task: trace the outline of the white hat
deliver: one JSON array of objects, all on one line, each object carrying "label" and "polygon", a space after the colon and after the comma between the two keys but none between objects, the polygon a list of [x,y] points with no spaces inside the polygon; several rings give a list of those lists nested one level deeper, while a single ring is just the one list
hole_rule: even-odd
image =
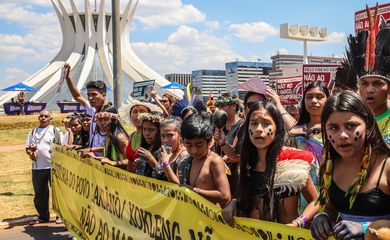
[{"label": "white hat", "polygon": [[120,117],[123,121],[127,123],[132,124],[132,122],[130,119],[130,111],[133,107],[137,105],[144,106],[153,112],[154,111],[158,112],[162,114],[163,113],[162,109],[158,106],[149,102],[143,102],[129,96],[128,101],[127,99],[127,104],[124,105],[118,109],[118,114],[119,112]]}]

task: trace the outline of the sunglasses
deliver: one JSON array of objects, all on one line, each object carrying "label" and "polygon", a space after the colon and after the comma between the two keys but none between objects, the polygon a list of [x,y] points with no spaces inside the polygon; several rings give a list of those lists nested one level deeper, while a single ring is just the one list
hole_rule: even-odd
[{"label": "sunglasses", "polygon": [[43,118],[50,118],[50,116],[48,115],[41,115],[38,117]]},{"label": "sunglasses", "polygon": [[257,103],[255,102],[247,102],[246,105],[247,108],[250,109]]}]

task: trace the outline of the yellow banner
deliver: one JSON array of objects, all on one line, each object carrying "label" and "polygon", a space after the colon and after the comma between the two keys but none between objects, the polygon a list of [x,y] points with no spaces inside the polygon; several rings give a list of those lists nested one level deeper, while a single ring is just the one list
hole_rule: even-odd
[{"label": "yellow banner", "polygon": [[244,218],[235,218],[236,223],[234,228],[225,223],[220,213],[220,208],[188,189],[174,184],[136,175],[114,167],[102,164],[98,161],[88,158],[82,158],[74,151],[70,151],[57,146],[53,149],[52,165],[53,209],[61,217],[70,232],[79,239],[117,240],[146,239],[201,240],[234,239],[300,240],[313,239],[308,230],[290,227],[285,225]]}]

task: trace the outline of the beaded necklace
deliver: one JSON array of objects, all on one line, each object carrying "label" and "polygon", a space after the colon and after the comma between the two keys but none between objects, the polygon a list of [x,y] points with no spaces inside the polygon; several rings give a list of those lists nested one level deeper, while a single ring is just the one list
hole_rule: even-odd
[{"label": "beaded necklace", "polygon": [[32,141],[33,142],[36,144],[40,144],[41,141],[44,137],[46,133],[50,126],[49,124],[45,129],[41,136],[39,138],[37,131],[38,128],[35,128],[33,132]]}]

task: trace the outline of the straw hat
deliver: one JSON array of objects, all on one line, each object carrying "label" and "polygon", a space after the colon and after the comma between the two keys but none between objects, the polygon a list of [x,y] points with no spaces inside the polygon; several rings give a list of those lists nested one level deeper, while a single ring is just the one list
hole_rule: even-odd
[{"label": "straw hat", "polygon": [[127,123],[132,124],[131,120],[130,119],[130,110],[135,106],[144,106],[150,110],[150,111],[154,111],[158,112],[162,114],[163,113],[162,109],[158,106],[149,102],[143,102],[129,96],[129,97],[126,104],[119,108],[118,110],[120,117],[123,121]]}]

